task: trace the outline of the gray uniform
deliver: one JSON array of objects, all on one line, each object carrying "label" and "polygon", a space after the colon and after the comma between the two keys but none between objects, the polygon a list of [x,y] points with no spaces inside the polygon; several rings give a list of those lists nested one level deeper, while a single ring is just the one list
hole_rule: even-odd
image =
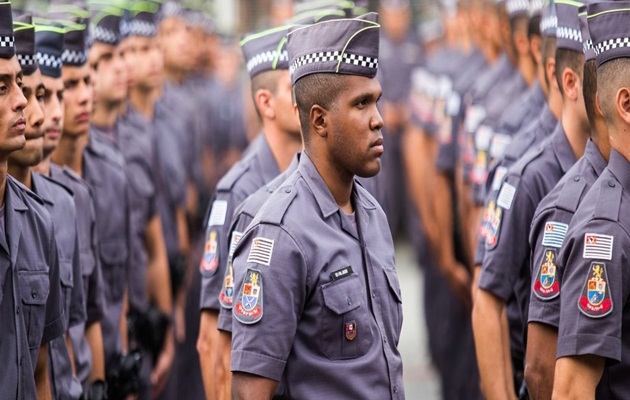
[{"label": "gray uniform", "polygon": [[260,134],[258,138],[252,143],[245,157],[240,161],[219,181],[214,201],[213,201],[206,228],[206,239],[204,252],[200,265],[200,269],[202,276],[202,284],[200,304],[201,309],[210,309],[218,311],[220,309],[219,298],[227,266],[230,240],[230,227],[235,208],[240,204],[250,195],[281,173],[264,135]]},{"label": "gray uniform", "polygon": [[606,366],[597,391],[597,398],[614,399],[627,399],[630,393],[630,366],[628,362],[630,355],[630,309],[627,302],[630,291],[628,271],[630,240],[628,233],[630,222],[629,194],[630,182],[630,163],[620,154],[612,149],[608,166],[584,198],[572,220],[557,262],[563,269],[557,355],[559,357],[593,354],[607,359]]},{"label": "gray uniform", "polygon": [[253,220],[255,216],[276,189],[281,186],[290,174],[297,169],[299,159],[299,155],[297,155],[286,170],[269,183],[252,194],[235,209],[234,214],[229,232],[230,242],[228,254],[227,266],[222,284],[219,300],[221,306],[219,312],[218,329],[229,332],[232,332],[232,313],[234,294],[234,276],[232,264],[233,253],[244,232]]},{"label": "gray uniform", "polygon": [[101,320],[105,314],[104,284],[98,252],[98,244],[94,206],[94,202],[88,184],[68,168],[63,168],[51,163],[50,177],[68,187],[72,190],[77,216],[78,248],[80,261],[82,285],[85,293],[87,323],[69,327],[70,337],[72,342],[76,372],[77,377],[85,388],[92,368],[92,354],[85,337],[85,330],[86,326]]},{"label": "gray uniform", "polygon": [[99,254],[104,280],[104,290],[106,302],[106,312],[101,322],[103,333],[103,345],[105,353],[106,369],[109,370],[122,348],[120,333],[120,322],[122,311],[124,294],[127,286],[130,269],[130,249],[131,237],[128,198],[128,186],[123,166],[110,157],[111,148],[98,143],[92,137],[89,146],[84,150],[83,157],[84,166],[83,177],[92,190],[95,209],[97,234],[99,239]]},{"label": "gray uniform", "polygon": [[59,272],[59,261],[55,239],[53,223],[41,200],[11,177],[7,176],[5,203],[1,211],[0,232],[0,313],[3,323],[0,347],[0,358],[6,364],[0,375],[0,386],[2,395],[13,399],[36,399],[36,392],[34,374],[40,346],[65,333],[67,321],[64,315]]},{"label": "gray uniform", "polygon": [[529,302],[528,322],[541,322],[557,328],[560,314],[560,283],[562,279],[562,271],[558,268],[557,257],[561,250],[564,237],[574,214],[586,194],[606,167],[607,163],[595,144],[589,139],[584,155],[566,174],[549,194],[540,202],[532,223],[529,241],[532,252],[531,262],[532,292]]},{"label": "gray uniform", "polygon": [[487,249],[478,283],[479,287],[506,301],[510,334],[511,350],[516,374],[522,373],[525,347],[524,339],[527,316],[527,307],[530,291],[530,260],[529,237],[530,227],[536,208],[540,202],[551,190],[576,161],[570,145],[560,123],[558,123],[553,134],[534,151],[530,152],[511,167],[497,197],[496,204],[491,207],[494,213],[486,235],[486,245]]},{"label": "gray uniform", "polygon": [[[86,319],[84,292],[82,284],[77,231],[76,210],[71,192],[60,184],[51,179],[37,173],[32,173],[33,191],[43,200],[44,204],[52,219],[55,230],[55,237],[59,256],[61,291],[64,304],[64,312],[68,321],[68,328],[85,323]],[[79,399],[83,390],[79,381],[74,375],[64,335],[51,340],[49,349],[50,365],[53,384],[51,388],[54,398],[71,399]]]},{"label": "gray uniform", "polygon": [[385,215],[372,196],[359,185],[354,185],[352,196],[355,212],[353,216],[346,215],[339,208],[311,160],[303,152],[298,168],[270,198],[257,215],[237,247],[234,257],[234,271],[238,296],[234,302],[233,317],[232,371],[246,372],[281,382],[275,398],[326,399],[368,398],[383,399],[404,399],[401,358],[397,348],[402,324],[401,294],[395,267],[394,250]]}]

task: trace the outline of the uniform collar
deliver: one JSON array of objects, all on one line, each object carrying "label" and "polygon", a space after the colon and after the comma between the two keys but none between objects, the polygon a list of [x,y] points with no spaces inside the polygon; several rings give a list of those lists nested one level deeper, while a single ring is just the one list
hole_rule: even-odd
[{"label": "uniform collar", "polygon": [[19,220],[20,214],[11,210],[14,210],[20,212],[28,211],[29,209],[28,205],[24,202],[19,184],[12,176],[7,175],[5,194],[5,216],[6,238],[8,243],[10,256],[12,265],[16,264],[20,240],[21,234],[21,228],[23,221]]},{"label": "uniform collar", "polygon": [[556,126],[556,127],[553,133],[552,142],[554,152],[562,170],[564,174],[570,169],[573,164],[577,161],[561,123],[560,121]]},{"label": "uniform collar", "polygon": [[35,193],[45,202],[49,204],[54,205],[54,200],[53,195],[50,191],[46,181],[44,177],[37,173],[33,172],[32,177],[33,185]]},{"label": "uniform collar", "polygon": [[547,103],[543,108],[542,113],[540,119],[542,127],[548,132],[553,131],[554,127],[557,125],[558,121],[554,114],[552,112]]},{"label": "uniform collar", "polygon": [[611,149],[610,159],[608,164],[608,168],[611,172],[617,179],[625,190],[630,190],[630,162],[620,153],[613,149]]},{"label": "uniform collar", "polygon": [[584,156],[589,163],[593,166],[598,177],[603,171],[607,166],[607,162],[598,149],[594,142],[590,138],[587,142],[585,151]]},{"label": "uniform collar", "polygon": [[[300,157],[298,170],[305,180],[312,192],[324,218],[328,217],[340,210],[338,205],[335,201],[330,190],[326,185],[311,159],[304,151]],[[357,182],[354,182],[352,193],[352,198],[357,209],[359,205],[368,210],[376,209],[376,206],[363,195],[358,193],[364,188],[359,188]]]},{"label": "uniform collar", "polygon": [[260,168],[260,172],[265,182],[270,182],[277,176],[281,173],[281,172],[267,140],[263,133],[260,133],[261,139],[257,144],[258,163]]},{"label": "uniform collar", "polygon": [[533,84],[531,89],[531,93],[532,97],[531,97],[533,104],[544,104],[546,100],[545,94],[538,80],[535,80]]}]

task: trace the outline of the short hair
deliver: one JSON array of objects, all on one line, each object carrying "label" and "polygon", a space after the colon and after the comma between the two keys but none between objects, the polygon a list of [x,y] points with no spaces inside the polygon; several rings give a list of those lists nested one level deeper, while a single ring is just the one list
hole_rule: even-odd
[{"label": "short hair", "polygon": [[528,38],[532,39],[532,36],[541,36],[540,24],[541,20],[541,15],[537,15],[533,16],[529,19],[527,32],[528,34]]},{"label": "short hair", "polygon": [[513,35],[515,34],[514,33],[518,31],[528,33],[529,16],[525,15],[520,15],[513,18],[510,18],[510,27],[512,34]]},{"label": "short hair", "polygon": [[583,70],[583,96],[585,104],[586,113],[591,127],[594,127],[597,113],[596,96],[598,88],[597,81],[597,65],[595,59],[592,59],[585,62]]},{"label": "short hair", "polygon": [[[556,48],[557,40],[555,36],[551,36],[543,35],[541,42],[541,48],[542,68],[545,69],[546,61],[548,58],[552,57],[555,59]],[[550,83],[546,71],[544,75],[546,84],[549,89]]]},{"label": "short hair", "polygon": [[260,90],[269,90],[274,96],[277,92],[279,78],[283,70],[268,70],[260,73],[254,76],[251,80],[251,94],[258,117],[262,120],[262,117],[256,103],[256,93]]},{"label": "short hair", "polygon": [[300,123],[305,144],[309,142],[310,115],[310,111],[315,104],[329,110],[333,108],[340,93],[344,91],[347,87],[347,81],[344,75],[329,73],[317,73],[305,76],[299,79],[294,85],[294,98],[298,108]]},{"label": "short hair", "polygon": [[564,89],[562,83],[562,75],[565,68],[569,68],[579,76],[581,77],[582,75],[584,61],[584,57],[583,53],[568,49],[562,48],[556,48],[556,76],[561,94],[564,96]]},{"label": "short hair", "polygon": [[609,61],[599,66],[597,70],[597,83],[599,103],[607,125],[612,125],[616,118],[616,113],[615,96],[620,87],[630,87],[630,58],[618,58]]}]

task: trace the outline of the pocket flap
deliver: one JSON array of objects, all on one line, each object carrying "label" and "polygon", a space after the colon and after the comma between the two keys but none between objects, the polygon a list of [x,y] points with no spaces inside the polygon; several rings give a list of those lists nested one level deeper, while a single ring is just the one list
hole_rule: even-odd
[{"label": "pocket flap", "polygon": [[116,240],[114,241],[101,242],[100,247],[100,252],[102,261],[109,265],[123,264],[127,259],[128,255],[128,251],[127,246],[124,240]]},{"label": "pocket flap", "polygon": [[50,283],[48,273],[44,271],[19,271],[18,276],[20,287],[21,300],[24,304],[33,305],[42,305],[46,304],[50,288]]},{"label": "pocket flap", "polygon": [[392,269],[391,270],[387,269],[383,269],[387,279],[391,291],[398,302],[402,304],[402,297],[398,278],[396,270]]},{"label": "pocket flap", "polygon": [[60,282],[63,287],[72,288],[73,286],[73,266],[71,260],[60,260]]},{"label": "pocket flap", "polygon": [[326,284],[322,286],[322,291],[324,303],[330,310],[337,314],[344,314],[357,308],[361,305],[363,301],[359,276],[355,274],[337,281]]}]

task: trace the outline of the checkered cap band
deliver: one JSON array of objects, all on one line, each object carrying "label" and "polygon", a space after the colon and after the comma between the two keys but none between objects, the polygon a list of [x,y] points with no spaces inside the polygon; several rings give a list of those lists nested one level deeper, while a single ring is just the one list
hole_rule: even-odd
[{"label": "checkered cap band", "polygon": [[257,54],[247,61],[246,65],[249,73],[250,72],[259,65],[267,63],[271,63],[278,57],[278,61],[288,61],[288,52],[285,50],[280,52],[279,58],[276,50],[272,51],[268,51],[262,52]]},{"label": "checkered cap band", "polygon": [[542,18],[540,28],[541,28],[541,32],[555,32],[558,23],[556,15],[549,15]]},{"label": "checkered cap band", "polygon": [[376,70],[378,67],[378,59],[371,57],[346,53],[341,54],[341,51],[330,51],[326,52],[319,52],[307,54],[299,57],[294,60],[289,69],[292,75],[299,69],[304,66],[315,63],[329,62],[333,61],[338,63],[340,60],[344,63],[356,66],[360,66],[368,69],[372,69]]},{"label": "checkered cap band", "polygon": [[65,49],[62,55],[62,61],[64,64],[75,65],[84,65],[87,60],[87,53],[83,51],[80,51]]},{"label": "checkered cap band", "polygon": [[589,51],[589,50],[594,49],[592,40],[589,39],[583,42],[583,50],[585,54]]},{"label": "checkered cap band", "polygon": [[129,22],[128,27],[129,31],[129,35],[149,37],[154,37],[157,33],[157,29],[155,24],[152,24],[146,21],[136,19]]},{"label": "checkered cap band", "polygon": [[559,39],[563,39],[570,40],[582,43],[582,35],[580,30],[578,29],[571,28],[559,26],[556,30],[556,37]]},{"label": "checkered cap band", "polygon": [[14,47],[14,37],[12,36],[0,36],[0,47]]},{"label": "checkered cap band", "polygon": [[91,32],[90,44],[96,41],[108,44],[114,45],[118,43],[120,39],[116,32],[101,26],[94,26]]},{"label": "checkered cap band", "polygon": [[43,67],[49,67],[57,69],[62,67],[62,58],[45,53],[39,52],[36,54],[36,58],[39,65]]},{"label": "checkered cap band", "polygon": [[19,62],[21,66],[31,66],[36,65],[36,60],[34,55],[28,54],[19,54],[18,52],[17,57]]},{"label": "checkered cap band", "polygon": [[625,48],[630,47],[630,38],[627,37],[623,38],[616,38],[607,40],[600,43],[594,46],[594,51],[598,56],[612,50],[620,48]]}]

